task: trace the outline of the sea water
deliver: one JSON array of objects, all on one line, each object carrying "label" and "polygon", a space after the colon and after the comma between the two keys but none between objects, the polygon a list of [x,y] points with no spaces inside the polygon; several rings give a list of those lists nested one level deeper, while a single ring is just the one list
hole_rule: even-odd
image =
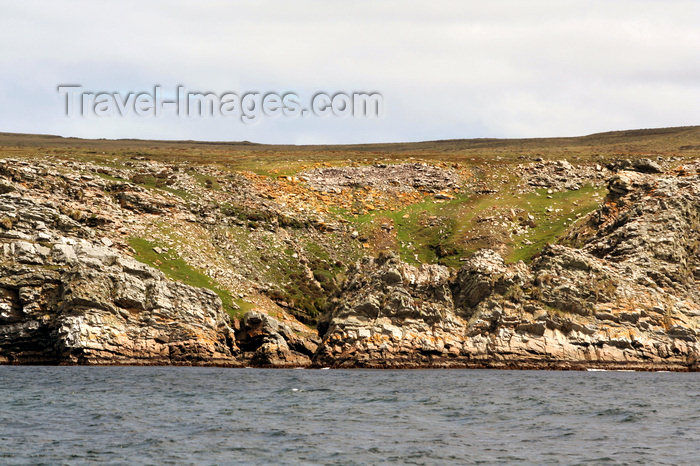
[{"label": "sea water", "polygon": [[346,464],[599,463],[700,464],[700,373],[565,372],[477,370],[280,370],[162,367],[20,367],[0,366],[0,464]]}]

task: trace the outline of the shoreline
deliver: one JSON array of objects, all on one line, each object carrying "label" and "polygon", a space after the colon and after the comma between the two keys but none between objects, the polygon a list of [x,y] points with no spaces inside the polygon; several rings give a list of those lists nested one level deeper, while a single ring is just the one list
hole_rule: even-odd
[{"label": "shoreline", "polygon": [[608,362],[598,362],[592,363],[557,361],[558,362],[526,363],[471,363],[413,364],[394,365],[374,363],[370,364],[342,365],[326,366],[313,364],[309,365],[249,365],[241,363],[230,363],[184,362],[167,364],[163,363],[92,363],[86,364],[61,362],[51,363],[38,362],[34,363],[22,363],[2,362],[0,366],[50,367],[54,366],[75,367],[209,367],[239,369],[294,369],[327,370],[333,369],[352,370],[364,369],[377,370],[432,370],[436,369],[453,370],[498,370],[521,371],[554,371],[603,372],[700,372],[700,366],[696,363],[686,365],[676,364],[648,364]]},{"label": "shoreline", "polygon": [[293,368],[310,367],[397,369],[438,368],[460,369],[698,371],[700,358],[700,163],[695,159],[682,165],[677,157],[621,157],[610,153],[602,159],[518,157],[483,175],[471,160],[425,161],[404,157],[390,165],[382,155],[366,164],[351,163],[333,168],[306,163],[292,176],[252,175],[244,170],[227,173],[215,165],[198,166],[162,161],[159,156],[116,154],[117,167],[109,160],[86,161],[71,152],[68,163],[39,159],[6,158],[0,160],[0,278],[0,364],[205,366]]}]

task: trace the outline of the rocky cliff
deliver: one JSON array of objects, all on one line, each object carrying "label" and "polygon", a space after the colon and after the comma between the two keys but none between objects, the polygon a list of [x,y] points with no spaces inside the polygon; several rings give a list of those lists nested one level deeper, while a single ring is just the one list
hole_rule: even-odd
[{"label": "rocky cliff", "polygon": [[697,369],[700,350],[698,335],[700,320],[700,178],[696,166],[664,177],[629,171],[621,171],[609,181],[610,193],[603,206],[573,227],[561,244],[547,246],[529,266],[521,262],[508,266],[501,256],[488,248],[475,252],[456,274],[441,265],[410,266],[391,254],[359,262],[335,300],[322,330],[325,334],[315,360],[316,364],[338,367],[479,367],[560,368]]},{"label": "rocky cliff", "polygon": [[74,147],[0,146],[0,363],[93,364],[183,364],[280,367],[459,367],[696,369],[698,356],[700,205],[697,155],[639,156],[618,157],[619,145],[605,150],[580,146],[581,153],[540,157],[551,148],[502,150],[500,145],[487,153],[454,151],[392,153],[383,147],[371,152],[328,151],[293,152],[278,160],[280,149],[245,147],[231,156],[225,146],[150,146],[135,142],[101,143],[93,141]]},{"label": "rocky cliff", "polygon": [[0,363],[163,364],[236,365],[238,349],[219,297],[211,291],[167,280],[162,273],[90,238],[90,232],[51,206],[43,205],[11,193],[0,196],[0,211],[3,223],[0,229]]}]

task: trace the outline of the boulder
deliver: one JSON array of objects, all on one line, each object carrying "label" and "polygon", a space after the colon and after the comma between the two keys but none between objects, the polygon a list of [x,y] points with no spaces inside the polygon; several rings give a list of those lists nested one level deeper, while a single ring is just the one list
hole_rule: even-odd
[{"label": "boulder", "polygon": [[242,319],[241,328],[237,333],[238,344],[251,365],[265,367],[302,367],[310,365],[311,359],[317,348],[317,342],[312,338],[299,335],[293,331],[290,326],[270,316],[258,311],[249,311]]},{"label": "boulder", "polygon": [[657,163],[647,158],[643,158],[641,159],[637,159],[632,162],[632,167],[636,170],[643,173],[652,173],[654,174],[659,173],[663,173],[663,168]]}]

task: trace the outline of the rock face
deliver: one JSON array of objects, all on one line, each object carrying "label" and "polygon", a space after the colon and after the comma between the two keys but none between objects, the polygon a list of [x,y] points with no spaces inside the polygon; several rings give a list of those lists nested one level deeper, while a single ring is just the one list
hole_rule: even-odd
[{"label": "rock face", "polygon": [[238,342],[244,357],[249,365],[261,367],[301,367],[310,365],[311,359],[317,348],[317,341],[296,334],[291,327],[268,315],[255,311],[250,311],[243,317],[241,329],[237,334]]},{"label": "rock face", "polygon": [[238,347],[219,298],[213,292],[170,281],[160,272],[90,238],[91,232],[49,205],[43,205],[12,194],[0,195],[0,216],[3,220],[0,230],[0,363],[83,364],[157,364],[237,365]]},{"label": "rock face", "polygon": [[522,189],[526,191],[541,188],[546,188],[556,191],[562,191],[570,189],[577,190],[586,184],[599,185],[603,185],[610,173],[606,167],[599,166],[576,166],[565,160],[560,160],[556,161],[543,161],[520,165],[517,168],[518,175],[522,181]]},{"label": "rock face", "polygon": [[450,274],[447,268],[437,265],[424,265],[418,268],[403,263],[394,256],[383,255],[376,259],[366,258],[358,264],[336,302],[329,321],[325,325],[328,329],[315,360],[317,364],[341,366],[367,365],[371,366],[396,365],[406,365],[415,360],[428,362],[431,355],[441,353],[459,345],[460,333],[454,330],[464,328],[464,323],[454,315],[449,283]]},{"label": "rock face", "polygon": [[[366,258],[346,271],[347,264],[373,245],[394,244],[398,238],[390,221],[369,238],[327,211],[308,209],[316,201],[361,211],[393,208],[397,202],[416,203],[428,192],[443,202],[460,179],[456,171],[415,163],[310,170],[298,180],[262,179],[251,174],[226,174],[212,168],[190,174],[180,167],[143,160],[126,161],[123,168],[107,168],[80,162],[0,160],[0,363],[173,364],[254,365],[268,367],[308,366],[585,368],[594,367],[689,370],[698,368],[698,320],[700,316],[700,166],[691,164],[660,174],[669,164],[645,160],[603,166],[575,166],[564,161],[522,165],[520,192],[567,190],[608,180],[609,195],[601,209],[577,221],[559,243],[545,247],[531,263],[509,264],[493,249],[478,250],[457,270],[437,265],[412,266],[389,254]],[[250,312],[239,322],[228,317],[215,293],[168,280],[162,273],[131,258],[127,238],[159,239],[161,221],[173,229],[146,251],[156,253],[152,262],[167,272],[172,257],[179,257],[246,304],[267,312]],[[510,238],[535,227],[535,217],[523,209],[499,213],[483,212],[474,218],[479,232],[498,222]],[[319,336],[285,312],[293,307],[299,316],[328,310],[319,327]],[[436,217],[417,217],[418,225],[436,234],[449,224]],[[482,183],[492,188],[491,178],[478,178],[464,183]],[[481,243],[496,248],[505,242]]]},{"label": "rock face", "polygon": [[327,192],[339,191],[343,188],[352,187],[372,187],[395,192],[417,190],[431,192],[436,192],[448,188],[457,188],[460,182],[459,176],[453,171],[419,163],[409,164],[378,164],[366,166],[319,168],[305,172],[301,177],[314,189]]},{"label": "rock face", "polygon": [[561,244],[547,246],[531,264],[506,265],[500,256],[489,249],[476,252],[454,276],[441,266],[412,267],[391,256],[359,263],[335,300],[325,323],[323,341],[313,362],[320,366],[425,367],[608,368],[697,370],[700,351],[697,332],[700,327],[700,175],[660,176],[623,170],[609,181],[610,194],[604,206],[572,229]]}]

